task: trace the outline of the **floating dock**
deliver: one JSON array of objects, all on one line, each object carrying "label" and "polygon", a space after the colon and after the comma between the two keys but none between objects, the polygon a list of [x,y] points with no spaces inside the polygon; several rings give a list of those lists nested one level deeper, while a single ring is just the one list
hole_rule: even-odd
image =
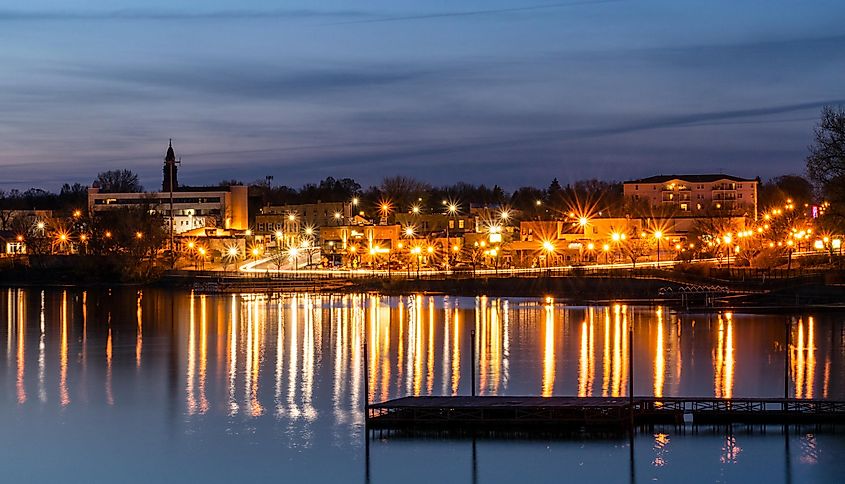
[{"label": "floating dock", "polygon": [[735,424],[758,425],[798,425],[845,424],[845,402],[840,401],[769,398],[734,398],[730,399],[673,397],[669,398],[641,397],[636,398],[491,396],[420,396],[400,398],[368,405],[367,412],[367,426],[372,429],[469,431],[476,430],[504,430],[522,432],[596,432],[619,431],[635,426],[659,424],[728,425]]}]

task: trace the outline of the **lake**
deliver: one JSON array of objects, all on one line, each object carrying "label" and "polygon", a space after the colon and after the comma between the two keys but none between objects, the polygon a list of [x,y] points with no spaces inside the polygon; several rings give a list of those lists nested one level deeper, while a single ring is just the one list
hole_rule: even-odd
[{"label": "lake", "polygon": [[[761,431],[663,428],[635,435],[632,449],[628,438],[538,439],[531,440],[372,438],[367,449],[363,427],[364,382],[367,378],[370,402],[408,395],[469,395],[472,330],[477,338],[477,392],[482,395],[627,396],[632,373],[635,394],[660,396],[783,397],[785,377],[789,397],[845,400],[845,313],[785,314],[678,313],[668,308],[615,305],[583,307],[546,299],[304,294],[201,295],[155,289],[0,289],[0,451],[5,482],[368,482],[679,482],[832,482],[845,475],[845,440],[842,433],[804,429]],[[363,336],[368,335],[368,361],[364,365]],[[628,328],[633,328],[633,348],[629,348]]]}]

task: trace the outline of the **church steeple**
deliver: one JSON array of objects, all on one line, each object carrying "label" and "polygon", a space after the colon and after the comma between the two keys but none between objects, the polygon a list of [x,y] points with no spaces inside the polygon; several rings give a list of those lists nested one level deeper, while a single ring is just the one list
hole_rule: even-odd
[{"label": "church steeple", "polygon": [[[179,162],[177,160],[172,145],[172,139],[170,139],[164,160],[162,191],[173,191],[177,190],[178,186],[177,166]],[[172,187],[171,184],[171,175],[172,177]]]}]

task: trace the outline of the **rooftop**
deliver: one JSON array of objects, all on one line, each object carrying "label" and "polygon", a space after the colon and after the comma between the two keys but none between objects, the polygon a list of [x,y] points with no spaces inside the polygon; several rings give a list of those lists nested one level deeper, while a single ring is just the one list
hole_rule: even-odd
[{"label": "rooftop", "polygon": [[692,183],[705,183],[726,180],[737,182],[755,182],[758,180],[752,179],[748,179],[730,175],[722,174],[694,174],[690,175],[658,175],[645,178],[637,179],[623,182],[626,184],[635,183],[649,184],[650,183],[663,183],[675,180],[679,180]]}]

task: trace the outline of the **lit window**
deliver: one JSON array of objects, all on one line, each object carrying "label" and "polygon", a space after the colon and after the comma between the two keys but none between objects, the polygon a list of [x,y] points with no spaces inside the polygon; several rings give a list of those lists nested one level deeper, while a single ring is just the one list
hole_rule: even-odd
[{"label": "lit window", "polygon": [[458,221],[458,226],[461,230],[462,229],[465,227],[465,221],[462,219]]}]

